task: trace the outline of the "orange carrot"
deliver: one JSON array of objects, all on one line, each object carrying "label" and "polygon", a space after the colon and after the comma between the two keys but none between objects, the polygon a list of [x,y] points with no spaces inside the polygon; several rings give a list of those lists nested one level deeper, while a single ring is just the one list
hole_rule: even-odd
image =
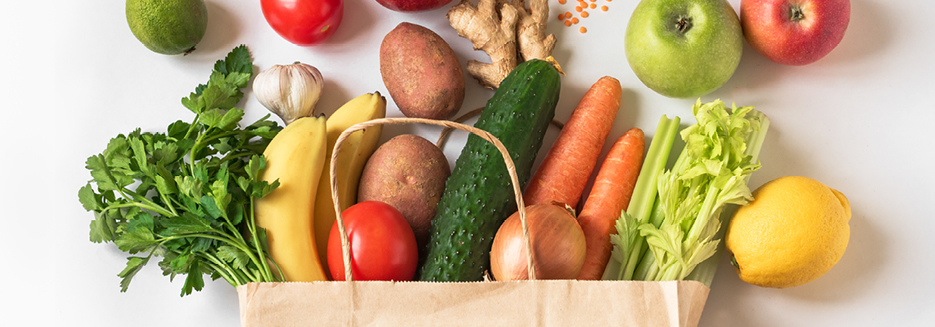
[{"label": "orange carrot", "polygon": [[632,195],[643,162],[645,142],[643,132],[637,128],[632,128],[617,140],[609,151],[598,172],[590,192],[578,217],[580,226],[584,232],[586,243],[586,253],[585,262],[577,279],[582,280],[600,280],[611,255],[612,247],[609,236],[616,233],[615,224],[622,211],[626,209]]},{"label": "orange carrot", "polygon": [[525,205],[558,202],[576,207],[600,155],[604,143],[612,127],[621,103],[622,90],[619,81],[613,77],[605,76],[595,82],[582,98],[537,170],[528,183],[524,195]]}]

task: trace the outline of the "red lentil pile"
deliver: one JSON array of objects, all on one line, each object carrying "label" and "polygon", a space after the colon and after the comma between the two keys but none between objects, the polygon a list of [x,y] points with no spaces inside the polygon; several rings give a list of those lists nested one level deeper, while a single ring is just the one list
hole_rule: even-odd
[{"label": "red lentil pile", "polygon": [[[563,22],[565,26],[570,27],[579,24],[580,19],[588,18],[590,15],[589,10],[595,10],[599,9],[604,12],[608,11],[608,5],[601,5],[599,8],[596,2],[599,0],[570,0],[571,1],[577,1],[577,4],[574,9],[575,13],[567,11],[558,15],[558,20]],[[580,25],[579,30],[580,33],[586,33],[587,31],[586,27]],[[569,0],[558,0],[558,4],[565,5]],[[610,2],[613,0],[600,0],[603,1]],[[574,17],[576,13],[578,17]]]}]

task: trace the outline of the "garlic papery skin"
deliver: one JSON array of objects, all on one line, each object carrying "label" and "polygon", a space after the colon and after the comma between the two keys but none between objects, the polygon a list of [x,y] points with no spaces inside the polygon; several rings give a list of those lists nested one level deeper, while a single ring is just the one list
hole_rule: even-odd
[{"label": "garlic papery skin", "polygon": [[254,81],[253,90],[256,97],[261,104],[281,118],[286,125],[297,119],[314,115],[316,105],[323,89],[323,79],[318,69],[313,66],[299,62],[288,65],[275,65],[257,75]]}]

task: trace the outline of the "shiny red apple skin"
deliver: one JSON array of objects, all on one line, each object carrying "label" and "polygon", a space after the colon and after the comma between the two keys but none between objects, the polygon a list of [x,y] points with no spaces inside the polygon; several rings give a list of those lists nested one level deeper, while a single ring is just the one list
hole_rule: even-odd
[{"label": "shiny red apple skin", "polygon": [[[842,40],[849,23],[850,13],[850,0],[742,0],[740,6],[740,19],[745,38],[752,48],[770,60],[780,64],[798,66],[812,63],[824,57],[834,49]],[[796,8],[801,9],[802,19],[792,19]]]},{"label": "shiny red apple skin", "polygon": [[407,12],[425,11],[439,8],[451,2],[453,0],[375,0],[383,6],[394,11]]}]

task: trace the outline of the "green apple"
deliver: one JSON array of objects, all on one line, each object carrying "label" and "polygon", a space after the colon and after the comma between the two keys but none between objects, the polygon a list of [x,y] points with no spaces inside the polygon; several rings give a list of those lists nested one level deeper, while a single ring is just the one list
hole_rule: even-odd
[{"label": "green apple", "polygon": [[647,87],[667,97],[682,98],[696,97],[710,93],[723,85],[732,76],[740,61],[743,45],[743,35],[739,19],[730,4],[724,0],[642,0],[631,15],[625,34],[625,50],[628,63],[636,75]]}]

